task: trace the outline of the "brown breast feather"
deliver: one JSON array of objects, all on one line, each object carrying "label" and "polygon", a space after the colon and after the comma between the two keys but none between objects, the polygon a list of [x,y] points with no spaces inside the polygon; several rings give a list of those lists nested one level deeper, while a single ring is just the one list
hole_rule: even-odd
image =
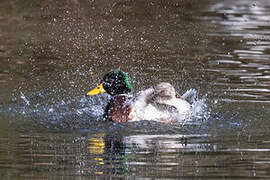
[{"label": "brown breast feather", "polygon": [[105,118],[113,122],[127,122],[129,119],[129,115],[131,111],[131,106],[129,100],[130,102],[131,97],[127,95],[120,95],[112,97],[112,98],[109,103],[106,107],[105,112]]}]

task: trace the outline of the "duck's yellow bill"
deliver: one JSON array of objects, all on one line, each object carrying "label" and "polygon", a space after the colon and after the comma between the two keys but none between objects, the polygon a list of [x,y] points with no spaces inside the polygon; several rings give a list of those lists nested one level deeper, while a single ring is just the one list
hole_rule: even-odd
[{"label": "duck's yellow bill", "polygon": [[87,95],[90,96],[96,95],[100,93],[105,93],[106,91],[104,89],[102,84],[100,84],[97,86],[98,87],[88,92]]}]

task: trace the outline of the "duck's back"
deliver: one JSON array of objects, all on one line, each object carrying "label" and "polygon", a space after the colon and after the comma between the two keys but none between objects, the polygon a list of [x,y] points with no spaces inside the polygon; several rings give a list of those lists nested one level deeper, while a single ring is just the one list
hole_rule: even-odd
[{"label": "duck's back", "polygon": [[189,113],[191,108],[190,104],[183,99],[179,98],[173,98],[169,100],[159,103],[149,102],[149,98],[153,92],[152,88],[146,90],[141,92],[138,96],[135,101],[132,105],[132,110],[130,114],[131,120],[132,121],[146,120],[150,120],[162,122],[169,122],[177,120],[178,121],[186,118]]}]

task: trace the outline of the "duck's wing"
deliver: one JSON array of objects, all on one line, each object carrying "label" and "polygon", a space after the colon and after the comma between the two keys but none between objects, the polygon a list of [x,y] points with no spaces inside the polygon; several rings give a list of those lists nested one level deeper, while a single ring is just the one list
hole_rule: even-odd
[{"label": "duck's wing", "polygon": [[197,95],[197,91],[194,89],[190,89],[182,95],[182,98],[188,102],[188,103],[193,104],[194,101],[196,101]]},{"label": "duck's wing", "polygon": [[139,93],[135,95],[135,97],[132,102],[131,107],[132,109],[129,117],[130,117],[131,120],[129,121],[145,120],[144,115],[145,117],[145,110],[148,105],[148,102],[149,96],[150,98],[153,92],[153,90],[154,89],[150,88],[145,90],[139,92]]},{"label": "duck's wing", "polygon": [[177,107],[175,105],[167,103],[153,103],[153,106],[157,108],[158,111],[163,112],[173,113],[177,113]]},{"label": "duck's wing", "polygon": [[133,100],[135,105],[137,103],[141,105],[142,107],[143,103],[145,106],[148,102],[153,93],[154,90],[152,88],[148,88],[148,89],[141,91],[135,95],[135,98]]}]

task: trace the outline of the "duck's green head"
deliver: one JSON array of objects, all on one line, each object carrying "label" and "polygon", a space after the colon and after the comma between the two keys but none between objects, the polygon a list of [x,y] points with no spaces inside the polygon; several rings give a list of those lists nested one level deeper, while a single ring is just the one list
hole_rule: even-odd
[{"label": "duck's green head", "polygon": [[130,80],[128,74],[120,70],[114,70],[104,75],[104,76],[101,82],[98,86],[98,87],[88,92],[87,95],[91,96],[94,95],[105,92],[113,96],[115,95],[122,94],[126,94],[132,91],[133,88],[130,82]]}]

